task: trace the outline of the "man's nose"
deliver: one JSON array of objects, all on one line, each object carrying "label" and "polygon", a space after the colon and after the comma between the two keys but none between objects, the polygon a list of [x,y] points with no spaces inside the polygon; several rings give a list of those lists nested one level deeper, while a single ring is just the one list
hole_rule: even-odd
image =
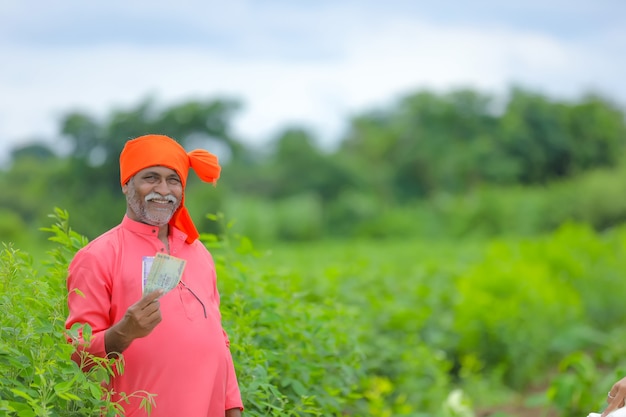
[{"label": "man's nose", "polygon": [[154,189],[154,191],[162,195],[163,196],[171,194],[166,178],[157,183]]}]

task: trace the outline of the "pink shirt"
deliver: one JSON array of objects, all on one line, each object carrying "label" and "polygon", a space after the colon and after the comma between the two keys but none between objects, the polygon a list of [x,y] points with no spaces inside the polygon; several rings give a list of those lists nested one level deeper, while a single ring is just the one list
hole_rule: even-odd
[{"label": "pink shirt", "polygon": [[[182,283],[160,298],[162,320],[148,336],[134,340],[124,352],[124,373],[112,379],[111,389],[128,394],[143,390],[156,395],[156,406],[149,417],[222,417],[227,409],[243,407],[230,351],[228,338],[222,327],[214,262],[208,250],[197,240],[190,244],[185,243],[186,234],[170,226],[169,246],[170,255],[188,260],[181,280],[196,294],[202,304]],[[68,329],[75,323],[90,323],[93,334],[91,344],[84,349],[95,355],[105,356],[104,331],[123,318],[127,308],[142,298],[142,260],[144,256],[153,256],[158,252],[166,252],[166,248],[158,238],[158,228],[134,221],[125,216],[121,224],[95,239],[77,253],[69,266],[68,287],[69,316],[65,325]],[[147,415],[139,407],[140,399],[132,399],[129,405],[122,401],[127,417]],[[77,294],[73,289],[79,289],[82,295]]]}]

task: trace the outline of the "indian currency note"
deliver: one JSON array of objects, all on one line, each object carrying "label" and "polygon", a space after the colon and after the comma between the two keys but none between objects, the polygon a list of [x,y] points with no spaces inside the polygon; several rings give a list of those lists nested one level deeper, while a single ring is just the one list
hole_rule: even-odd
[{"label": "indian currency note", "polygon": [[[166,254],[158,253],[150,261],[149,257],[144,257],[143,292],[145,294],[158,289],[163,289],[165,294],[177,286],[182,276],[186,264],[186,260],[178,258]],[[148,271],[146,276],[145,271]]]}]

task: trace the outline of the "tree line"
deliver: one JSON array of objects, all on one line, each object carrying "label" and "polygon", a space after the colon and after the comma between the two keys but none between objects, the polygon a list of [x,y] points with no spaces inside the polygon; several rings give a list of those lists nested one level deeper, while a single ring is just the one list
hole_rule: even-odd
[{"label": "tree line", "polygon": [[[60,119],[57,143],[64,142],[70,153],[59,155],[45,140],[13,148],[9,167],[0,173],[0,183],[5,191],[0,196],[0,232],[9,238],[45,223],[45,217],[56,206],[72,212],[74,228],[91,238],[118,223],[125,206],[120,190],[118,156],[126,140],[148,133],[166,134],[178,140],[188,151],[199,146],[218,153],[224,170],[217,188],[199,186],[199,181],[191,174],[186,197],[193,215],[222,211],[234,218],[245,218],[250,228],[272,227],[269,237],[285,239],[317,238],[332,235],[353,235],[367,229],[375,217],[444,195],[466,195],[486,187],[540,187],[600,168],[612,168],[619,164],[625,145],[626,122],[624,109],[608,98],[592,93],[577,99],[560,100],[520,87],[512,87],[503,98],[468,89],[459,89],[441,93],[425,90],[409,93],[387,106],[369,110],[350,118],[347,129],[331,151],[321,147],[314,131],[298,126],[287,126],[262,146],[252,145],[232,133],[232,122],[242,103],[224,98],[190,101],[163,107],[149,98],[128,109],[114,109],[102,120],[84,111],[69,112]],[[215,227],[210,221],[200,227]],[[262,226],[272,218],[273,225]]]}]

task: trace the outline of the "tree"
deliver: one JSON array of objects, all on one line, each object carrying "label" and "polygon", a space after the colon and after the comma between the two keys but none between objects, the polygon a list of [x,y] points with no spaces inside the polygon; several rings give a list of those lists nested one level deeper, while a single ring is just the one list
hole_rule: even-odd
[{"label": "tree", "polygon": [[577,103],[553,102],[543,95],[526,91],[519,88],[514,88],[505,111],[501,118],[502,141],[500,143],[505,154],[517,161],[520,167],[519,181],[526,183],[544,183],[553,179],[571,176],[590,168],[613,165],[616,161],[617,155],[623,150],[626,130],[624,114],[607,101],[595,96],[590,96]]},{"label": "tree", "polygon": [[[486,180],[493,170],[486,160],[496,136],[497,118],[493,113],[491,97],[468,90],[458,90],[444,95],[437,95],[431,92],[420,92],[404,97],[389,110],[380,110],[356,117],[352,120],[349,133],[342,143],[341,152],[351,154],[360,159],[364,169],[376,174],[373,186],[382,198],[391,198],[401,201],[419,198],[426,198],[436,192],[443,190],[458,192],[464,191],[474,184]],[[476,163],[478,159],[483,160],[481,164]],[[393,190],[392,196],[388,190]]]},{"label": "tree", "polygon": [[56,155],[50,148],[50,147],[42,142],[35,142],[28,145],[21,146],[13,148],[10,153],[10,160],[15,161],[21,159],[31,159],[43,162],[50,160],[56,157]]},{"label": "tree", "polygon": [[316,194],[325,202],[330,201],[337,197],[342,190],[353,183],[352,177],[348,169],[339,163],[337,159],[321,151],[315,143],[314,137],[304,129],[294,127],[285,130],[274,140],[273,153],[268,161],[267,178],[270,187],[269,196],[275,198],[282,198],[306,192],[312,192]]}]

